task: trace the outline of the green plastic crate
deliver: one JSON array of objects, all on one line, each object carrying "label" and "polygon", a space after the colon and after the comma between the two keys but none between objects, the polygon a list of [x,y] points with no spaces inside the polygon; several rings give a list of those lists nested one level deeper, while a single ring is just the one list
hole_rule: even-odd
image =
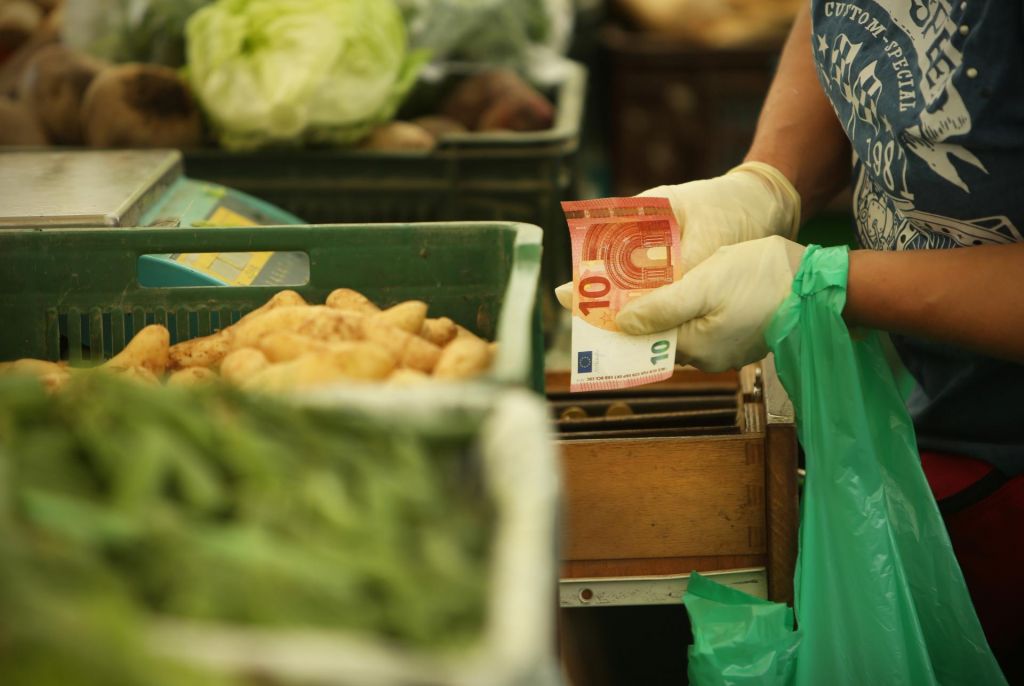
[{"label": "green plastic crate", "polygon": [[251,194],[313,223],[421,222],[483,220],[533,223],[547,231],[545,272],[550,283],[560,283],[571,278],[571,261],[560,201],[572,197],[586,86],[586,69],[578,63],[566,61],[564,78],[552,91],[558,112],[552,129],[528,133],[504,132],[445,135],[433,151],[388,152],[357,150],[266,150],[248,153],[233,153],[217,149],[184,150],[185,170],[189,177],[214,182]]},{"label": "green plastic crate", "polygon": [[151,323],[166,324],[174,342],[208,334],[266,302],[280,286],[229,287],[213,286],[148,288],[139,284],[139,260],[142,255],[187,252],[298,251],[309,255],[310,277],[308,284],[292,287],[311,303],[322,303],[333,288],[351,286],[384,307],[411,298],[429,302],[431,316],[447,316],[480,335],[499,342],[499,351],[489,376],[493,381],[543,387],[543,347],[537,293],[540,268],[542,231],[528,224],[465,222],[441,224],[296,226],[248,228],[14,229],[0,233],[0,361],[26,357],[54,360],[99,361],[117,353],[138,330]]}]

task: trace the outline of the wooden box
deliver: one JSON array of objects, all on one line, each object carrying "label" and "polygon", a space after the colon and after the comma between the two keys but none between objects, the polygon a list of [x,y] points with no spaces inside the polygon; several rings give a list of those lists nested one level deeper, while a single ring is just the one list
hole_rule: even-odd
[{"label": "wooden box", "polygon": [[[549,373],[546,385],[559,428],[565,495],[560,599],[562,607],[677,603],[691,571],[711,574],[723,582],[775,600],[791,602],[797,531],[797,449],[792,412],[769,360],[734,373],[708,374],[680,367],[670,381],[602,397],[568,393],[568,374]],[[659,398],[677,403],[668,412]],[[633,415],[620,404],[640,406]]]}]

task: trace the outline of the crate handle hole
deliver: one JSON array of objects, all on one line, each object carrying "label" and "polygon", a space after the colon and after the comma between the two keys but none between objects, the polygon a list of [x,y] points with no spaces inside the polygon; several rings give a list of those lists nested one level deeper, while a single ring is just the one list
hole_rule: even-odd
[{"label": "crate handle hole", "polygon": [[145,288],[154,288],[212,286],[302,286],[309,283],[310,261],[308,253],[293,251],[262,252],[251,251],[247,252],[232,252],[149,254],[140,256],[137,265],[138,283]]}]

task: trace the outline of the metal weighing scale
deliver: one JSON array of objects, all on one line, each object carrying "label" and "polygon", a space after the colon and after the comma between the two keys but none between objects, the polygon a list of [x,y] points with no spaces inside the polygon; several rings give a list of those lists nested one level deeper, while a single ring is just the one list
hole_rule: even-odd
[{"label": "metal weighing scale", "polygon": [[[251,196],[219,185],[185,178],[181,153],[175,150],[120,150],[100,151],[40,150],[0,152],[0,228],[81,228],[253,226],[303,224],[300,218]],[[190,253],[142,256],[139,263],[139,282],[146,287],[221,285],[299,285],[309,281],[308,259],[303,253],[279,252],[253,252],[249,253]]]}]

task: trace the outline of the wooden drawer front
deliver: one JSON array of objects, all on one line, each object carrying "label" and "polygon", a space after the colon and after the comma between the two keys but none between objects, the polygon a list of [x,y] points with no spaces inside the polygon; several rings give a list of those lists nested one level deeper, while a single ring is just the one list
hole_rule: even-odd
[{"label": "wooden drawer front", "polygon": [[561,442],[566,496],[566,525],[564,560],[599,560],[724,555],[761,554],[766,552],[764,491],[765,485],[763,435],[749,435],[740,437],[716,437],[624,440],[571,441]]}]

